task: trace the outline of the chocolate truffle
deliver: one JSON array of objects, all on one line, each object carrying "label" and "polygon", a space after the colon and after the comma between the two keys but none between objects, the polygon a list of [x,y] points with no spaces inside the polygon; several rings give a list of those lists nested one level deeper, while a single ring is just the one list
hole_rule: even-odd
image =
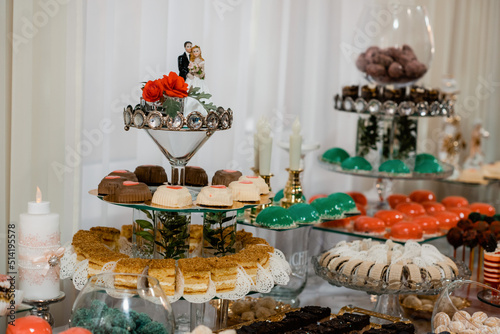
[{"label": "chocolate truffle", "polygon": [[151,200],[152,196],[151,192],[148,186],[144,183],[129,181],[124,181],[121,186],[117,188],[114,195],[111,195],[113,201],[120,203],[126,203],[143,202],[149,200]]},{"label": "chocolate truffle", "polygon": [[242,174],[240,171],[232,170],[228,169],[224,169],[222,170],[218,170],[214,175],[212,179],[212,185],[225,185],[227,188],[232,181],[238,181]]},{"label": "chocolate truffle", "polygon": [[457,248],[463,245],[463,234],[464,232],[460,229],[456,227],[452,227],[448,232],[446,236],[448,242],[455,248]]},{"label": "chocolate truffle", "polygon": [[478,239],[480,245],[484,248],[486,252],[494,252],[496,248],[497,244],[497,240],[494,234],[490,231],[485,231],[487,232],[480,233]]},{"label": "chocolate truffle", "polygon": [[105,195],[114,194],[115,190],[120,186],[121,186],[124,181],[128,181],[124,178],[116,175],[111,175],[113,176],[108,175],[102,179],[98,186],[98,191],[99,195]]},{"label": "chocolate truffle", "polygon": [[472,229],[467,231],[466,230],[463,234],[463,237],[464,245],[471,248],[471,249],[477,246],[478,244],[478,234],[476,230]]},{"label": "chocolate truffle", "polygon": [[474,229],[479,232],[483,232],[489,229],[489,224],[487,222],[483,221],[478,221],[473,224]]},{"label": "chocolate truffle", "polygon": [[470,220],[466,219],[461,219],[457,224],[457,228],[458,228],[464,231],[472,229],[474,227],[472,222]]},{"label": "chocolate truffle", "polygon": [[137,177],[134,173],[127,170],[115,170],[108,175],[111,176],[120,176],[124,178],[129,181],[139,182],[138,181]]},{"label": "chocolate truffle", "polygon": [[137,177],[138,181],[145,183],[148,185],[155,186],[160,185],[168,181],[167,176],[165,170],[162,166],[154,165],[142,165],[135,168],[134,172]]}]

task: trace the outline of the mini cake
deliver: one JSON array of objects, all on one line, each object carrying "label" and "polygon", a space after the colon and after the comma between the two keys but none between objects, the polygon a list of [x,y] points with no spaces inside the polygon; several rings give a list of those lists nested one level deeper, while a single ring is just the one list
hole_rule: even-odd
[{"label": "mini cake", "polygon": [[469,168],[462,170],[460,174],[457,179],[458,180],[465,183],[482,184],[488,184],[488,181],[483,178],[487,175],[483,174],[483,171],[472,168]]},{"label": "mini cake", "polygon": [[419,203],[431,201],[436,201],[436,196],[432,191],[424,190],[416,190],[412,192],[411,192],[409,196],[410,200],[414,202]]},{"label": "mini cake", "polygon": [[337,164],[341,164],[344,160],[348,159],[350,156],[346,151],[341,148],[332,148],[323,153],[322,158],[324,161]]},{"label": "mini cake", "polygon": [[399,241],[416,240],[421,240],[423,237],[423,231],[422,226],[418,224],[413,222],[399,222],[401,223],[394,224],[391,228],[390,235],[391,239]]},{"label": "mini cake", "polygon": [[413,202],[404,202],[406,203],[401,203],[396,206],[395,208],[396,210],[401,212],[407,216],[410,217],[414,217],[426,214],[425,208],[420,204]]},{"label": "mini cake", "polygon": [[138,181],[145,183],[151,186],[155,186],[160,185],[168,181],[167,176],[165,170],[162,166],[154,165],[143,165],[136,167],[134,173],[137,177]]},{"label": "mini cake", "polygon": [[329,195],[328,198],[329,198],[335,202],[335,203],[340,205],[344,212],[353,213],[351,212],[356,212],[358,211],[354,200],[352,197],[345,193],[337,192],[339,193],[334,193]]},{"label": "mini cake", "polygon": [[417,224],[420,225],[423,231],[423,234],[428,236],[431,235],[436,235],[440,233],[440,227],[439,220],[432,216],[425,215],[421,216],[412,218],[412,222]]},{"label": "mini cake", "polygon": [[139,182],[138,181],[137,177],[134,173],[127,170],[116,170],[108,174],[110,176],[119,176],[124,178],[129,181]]},{"label": "mini cake", "polygon": [[234,181],[230,183],[229,188],[232,190],[233,200],[243,202],[255,202],[260,201],[260,193],[259,189],[256,185],[249,181]]},{"label": "mini cake", "polygon": [[211,278],[215,285],[217,293],[222,293],[232,291],[236,288],[238,263],[232,258],[226,257],[213,257],[207,259],[210,266]]},{"label": "mini cake", "polygon": [[403,161],[399,160],[387,160],[379,166],[379,172],[384,172],[390,174],[409,174],[410,172],[409,168],[407,166]]},{"label": "mini cake", "polygon": [[404,220],[404,215],[400,211],[394,210],[378,210],[374,215],[374,217],[383,220],[385,223],[386,227],[390,227],[395,224]]},{"label": "mini cake", "polygon": [[439,228],[442,230],[448,230],[451,228],[456,226],[460,219],[458,215],[455,213],[447,211],[443,211],[439,212],[435,212],[430,215],[434,217],[439,221]]},{"label": "mini cake", "polygon": [[464,197],[460,196],[446,196],[441,202],[446,208],[453,207],[465,207],[469,205],[469,204],[468,200]]},{"label": "mini cake", "polygon": [[121,186],[116,189],[114,195],[111,195],[114,201],[121,203],[125,203],[144,202],[152,199],[151,192],[148,187],[145,183],[136,182],[132,181],[124,181]]},{"label": "mini cake", "polygon": [[[118,261],[114,270],[115,274],[116,273],[143,274],[145,267],[149,265],[150,261],[149,259],[131,258],[125,258]],[[137,276],[129,275],[115,275],[115,286],[118,287],[128,289],[137,289]]]},{"label": "mini cake", "polygon": [[112,176],[108,175],[102,179],[98,186],[98,194],[101,195],[105,195],[114,194],[116,189],[123,184],[124,181],[128,180],[123,177],[115,175]]},{"label": "mini cake", "polygon": [[203,168],[196,166],[186,166],[185,171],[185,185],[192,186],[204,186],[208,185],[208,176],[206,172]]},{"label": "mini cake", "polygon": [[203,187],[197,197],[196,202],[197,205],[208,206],[221,207],[225,207],[232,206],[233,202],[232,193],[230,189],[223,185],[213,185],[209,186]]},{"label": "mini cake", "polygon": [[421,204],[424,208],[428,214],[435,212],[444,211],[446,211],[446,207],[442,204],[434,201],[427,201],[425,202],[421,202]]},{"label": "mini cake", "polygon": [[176,284],[175,285],[176,261],[173,259],[154,259],[150,260],[148,272],[148,276],[149,275],[156,278],[160,283],[161,287],[167,296],[173,296],[175,292]]},{"label": "mini cake", "polygon": [[364,216],[360,216],[355,219],[354,224],[354,230],[357,232],[378,235],[384,234],[386,231],[386,226],[385,222],[380,219],[372,217]]},{"label": "mini cake", "polygon": [[287,209],[281,207],[275,206],[269,206],[263,210],[259,213],[256,219],[256,224],[263,226],[273,229],[284,229],[294,227],[296,226],[292,218]]},{"label": "mini cake", "polygon": [[169,207],[179,208],[184,207],[188,207],[192,205],[192,198],[187,188],[179,186],[160,186],[156,191],[152,199],[152,204],[154,204]]},{"label": "mini cake", "polygon": [[230,183],[239,180],[239,179],[242,175],[243,174],[239,171],[227,169],[222,169],[224,170],[217,170],[212,179],[212,185],[224,185],[228,187]]},{"label": "mini cake", "polygon": [[119,246],[120,230],[116,229],[117,228],[107,227],[98,226],[96,227],[91,227],[90,230],[91,231],[95,233],[102,239],[103,243],[107,246],[112,250],[119,250]]},{"label": "mini cake", "polygon": [[422,162],[415,165],[414,172],[422,174],[433,174],[442,173],[443,169],[439,162],[429,161],[430,160],[426,161],[422,161]]},{"label": "mini cake", "polygon": [[343,211],[340,205],[335,203],[333,200],[327,197],[318,198],[311,202],[311,204],[317,211],[322,219],[340,219],[343,215]]},{"label": "mini cake", "polygon": [[260,194],[268,194],[269,192],[269,186],[268,186],[263,178],[259,176],[254,176],[250,175],[252,176],[241,176],[239,179],[239,181],[249,181],[256,185],[258,188],[260,192]]},{"label": "mini cake", "polygon": [[273,198],[273,202],[276,203],[280,203],[281,200],[284,196],[284,189],[282,189],[278,191]]},{"label": "mini cake", "polygon": [[455,213],[459,216],[460,219],[467,219],[471,212],[473,211],[466,207],[449,207],[448,206],[447,211]]},{"label": "mini cake", "polygon": [[105,247],[106,251],[104,251],[101,249],[93,249],[87,250],[87,259],[89,260],[88,267],[88,278],[99,273],[102,271],[103,266],[109,262],[116,262],[120,260],[129,258],[127,255],[111,251]]},{"label": "mini cake", "polygon": [[434,156],[430,154],[426,153],[419,153],[421,154],[417,154],[415,160],[415,165],[425,161],[438,162],[438,159]]},{"label": "mini cake", "polygon": [[296,224],[313,224],[317,223],[320,219],[319,214],[315,208],[309,204],[305,203],[297,203],[288,208],[288,211],[291,216],[293,220]]},{"label": "mini cake", "polygon": [[392,194],[387,197],[387,201],[390,207],[393,209],[400,203],[407,202],[411,202],[411,199],[407,196],[403,194]]},{"label": "mini cake", "polygon": [[196,258],[178,259],[178,270],[182,273],[184,281],[184,294],[189,295],[204,294],[207,292],[210,279],[210,272],[211,268],[207,260],[203,258],[195,257]]},{"label": "mini cake", "polygon": [[469,207],[473,212],[477,212],[483,215],[490,216],[491,216],[495,215],[495,211],[496,212],[494,207],[486,203],[473,203],[469,205]]},{"label": "mini cake", "polygon": [[346,194],[350,196],[355,202],[357,204],[359,204],[363,206],[366,206],[368,203],[366,196],[362,193],[360,192],[356,192],[352,191],[354,192],[346,192]]},{"label": "mini cake", "polygon": [[364,158],[359,156],[355,156],[347,159],[343,161],[341,165],[342,169],[347,170],[367,171],[371,171],[372,167],[370,163]]}]

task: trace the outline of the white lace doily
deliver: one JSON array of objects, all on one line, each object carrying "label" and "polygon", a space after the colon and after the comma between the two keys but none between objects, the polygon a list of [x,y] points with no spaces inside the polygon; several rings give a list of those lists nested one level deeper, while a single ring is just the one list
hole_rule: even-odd
[{"label": "white lace doily", "polygon": [[183,275],[181,271],[177,271],[176,280],[176,288],[180,292],[182,291],[183,298],[189,302],[194,303],[203,303],[207,302],[211,300],[215,297],[216,293],[216,289],[215,285],[211,279],[209,279],[208,288],[205,294],[194,295],[190,295],[184,294],[184,280]]},{"label": "white lace doily", "polygon": [[219,299],[237,300],[242,298],[248,294],[253,283],[251,279],[246,273],[242,267],[239,267],[237,277],[235,290],[229,292],[216,294],[216,297],[221,298]]},{"label": "white lace doily", "polygon": [[260,264],[257,264],[258,269],[257,271],[255,284],[253,288],[257,291],[263,293],[267,293],[271,291],[271,290],[274,286],[274,281],[272,276],[270,272],[262,267]]},{"label": "white lace doily", "polygon": [[290,277],[291,272],[291,268],[288,262],[281,257],[282,252],[278,250],[281,254],[281,255],[276,255],[275,253],[271,254],[270,259],[270,263],[269,270],[275,283],[279,285],[284,285],[288,284]]},{"label": "white lace doily", "polygon": [[64,247],[65,248],[65,252],[63,256],[60,261],[60,279],[71,278],[72,278],[75,272],[78,263],[77,259],[77,255],[74,251],[72,245],[71,247],[71,243],[67,243]]},{"label": "white lace doily", "polygon": [[125,237],[121,236],[119,239],[120,254],[121,253],[127,255],[130,257],[134,256],[133,255],[133,244],[126,239]]}]

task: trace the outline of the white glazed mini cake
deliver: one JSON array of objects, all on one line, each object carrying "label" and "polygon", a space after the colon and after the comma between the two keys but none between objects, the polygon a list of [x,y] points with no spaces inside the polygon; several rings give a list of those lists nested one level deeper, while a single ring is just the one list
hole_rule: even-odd
[{"label": "white glazed mini cake", "polygon": [[260,200],[260,192],[257,186],[250,181],[235,181],[230,183],[229,187],[232,192],[233,200],[237,201],[248,202],[254,202]]},{"label": "white glazed mini cake", "polygon": [[260,192],[260,194],[268,194],[269,192],[269,186],[268,186],[263,178],[259,176],[241,176],[239,179],[239,181],[249,181],[256,185],[258,188]]},{"label": "white glazed mini cake", "polygon": [[161,186],[157,188],[157,189],[152,198],[152,203],[163,206],[179,208],[183,207],[187,207],[192,205],[192,197],[187,188],[179,186]]},{"label": "white glazed mini cake", "polygon": [[203,187],[197,197],[196,202],[197,205],[212,206],[222,207],[233,206],[233,200],[232,193],[230,189],[223,185],[215,185],[213,186],[209,186]]}]

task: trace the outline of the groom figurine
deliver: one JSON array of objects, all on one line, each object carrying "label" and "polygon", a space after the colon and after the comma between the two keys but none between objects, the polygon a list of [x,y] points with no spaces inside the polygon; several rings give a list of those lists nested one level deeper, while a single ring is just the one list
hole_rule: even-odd
[{"label": "groom figurine", "polygon": [[184,43],[185,52],[181,55],[178,58],[178,62],[179,76],[180,76],[186,80],[186,77],[189,71],[188,68],[190,61],[189,57],[191,52],[192,44],[189,40]]}]

